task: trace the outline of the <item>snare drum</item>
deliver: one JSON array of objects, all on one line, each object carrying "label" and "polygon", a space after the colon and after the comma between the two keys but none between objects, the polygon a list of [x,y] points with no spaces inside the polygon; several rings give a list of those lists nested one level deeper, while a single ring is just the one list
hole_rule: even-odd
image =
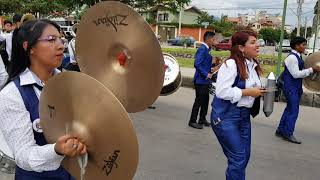
[{"label": "snare drum", "polygon": [[177,61],[172,55],[165,53],[164,52],[165,70],[165,74],[163,87],[160,95],[164,96],[167,95],[174,93],[180,86],[182,82],[182,78],[179,65]]},{"label": "snare drum", "polygon": [[5,140],[3,135],[0,129],[0,174],[3,173],[10,174],[14,174],[15,172],[15,168],[16,166],[15,161],[13,157],[13,155]]}]

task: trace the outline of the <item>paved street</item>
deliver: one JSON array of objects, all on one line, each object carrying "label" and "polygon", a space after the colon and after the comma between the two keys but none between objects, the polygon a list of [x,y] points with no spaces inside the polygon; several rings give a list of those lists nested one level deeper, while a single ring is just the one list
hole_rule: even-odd
[{"label": "paved street", "polygon": [[[221,180],[225,179],[224,174],[226,166],[226,161],[221,149],[211,129],[207,128],[200,130],[189,128],[187,125],[194,96],[194,90],[186,88],[181,88],[175,94],[168,96],[159,98],[154,105],[156,110],[149,109],[141,113],[131,114],[139,138],[140,148],[140,161],[138,171],[134,180]],[[265,118],[262,112],[257,118],[252,121],[252,156],[247,171],[247,180],[319,180],[320,174],[320,132],[319,109],[301,106],[300,116],[296,130],[296,136],[302,139],[303,145],[297,145],[286,142],[274,136],[274,132],[284,108],[284,103],[275,103],[275,111],[270,118]]]}]

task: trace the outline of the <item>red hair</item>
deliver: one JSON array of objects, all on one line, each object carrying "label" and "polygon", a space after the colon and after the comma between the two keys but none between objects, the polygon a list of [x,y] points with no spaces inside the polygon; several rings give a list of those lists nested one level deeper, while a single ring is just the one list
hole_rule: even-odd
[{"label": "red hair", "polygon": [[[242,80],[248,79],[247,68],[245,61],[246,59],[243,53],[243,52],[240,51],[239,46],[239,45],[244,46],[249,39],[250,36],[257,37],[257,34],[252,30],[243,30],[233,34],[232,39],[231,37],[232,46],[230,51],[231,51],[230,59],[234,59],[236,63],[238,71],[239,71],[241,81]],[[259,65],[254,69],[257,71],[258,75],[262,75],[262,71],[258,61],[256,59],[252,59]]]}]

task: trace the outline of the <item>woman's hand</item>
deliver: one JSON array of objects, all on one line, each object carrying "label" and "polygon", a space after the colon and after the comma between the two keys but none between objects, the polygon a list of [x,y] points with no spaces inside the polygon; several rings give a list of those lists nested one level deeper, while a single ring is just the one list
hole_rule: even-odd
[{"label": "woman's hand", "polygon": [[258,87],[253,87],[255,88],[250,88],[244,89],[242,90],[242,94],[243,96],[247,96],[258,97],[263,95],[266,91],[264,88]]},{"label": "woman's hand", "polygon": [[315,72],[320,72],[320,66],[314,66],[313,68],[312,66],[313,72],[317,73]]},{"label": "woman's hand", "polygon": [[86,149],[86,145],[80,142],[76,137],[69,135],[63,135],[65,136],[61,136],[57,141],[54,148],[57,154],[62,155],[68,156],[69,157],[73,157],[85,154],[87,150]]}]

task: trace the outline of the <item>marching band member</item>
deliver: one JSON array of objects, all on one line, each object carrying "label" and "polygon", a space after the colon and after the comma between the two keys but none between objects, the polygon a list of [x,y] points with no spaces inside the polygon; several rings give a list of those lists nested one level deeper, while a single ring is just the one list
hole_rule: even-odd
[{"label": "marching band member", "polygon": [[[210,79],[211,79],[212,75],[211,70],[213,57],[209,53],[211,49],[215,42],[215,33],[209,31],[204,34],[203,41],[204,39],[204,43],[200,46],[195,55],[195,59],[194,66],[196,70],[195,73],[193,82],[194,82],[195,89],[196,93],[196,97],[193,105],[191,114],[190,119],[188,125],[191,127],[198,129],[202,129],[204,125],[210,127],[210,123],[206,119],[208,109],[209,97],[209,87],[211,83]],[[200,112],[199,122],[197,123],[199,108]]]},{"label": "marching band member", "polygon": [[282,138],[287,141],[298,144],[301,144],[301,141],[296,139],[293,134],[295,126],[296,121],[298,117],[299,111],[299,103],[303,92],[302,83],[302,79],[310,75],[314,72],[320,72],[320,67],[313,67],[308,69],[304,69],[304,62],[301,56],[302,53],[304,53],[307,43],[306,39],[302,37],[296,37],[291,40],[290,45],[292,51],[285,60],[285,68],[282,75],[283,80],[284,84],[283,91],[287,101],[287,105],[284,111],[277,129],[275,135]]},{"label": "marching band member", "polygon": [[259,47],[257,44],[256,34],[252,31],[247,30],[234,33],[232,39],[231,56],[221,66],[218,72],[216,87],[216,95],[212,103],[211,126],[222,148],[224,153],[228,160],[228,166],[226,172],[226,180],[245,180],[245,171],[250,157],[251,143],[251,126],[250,119],[251,109],[254,103],[256,97],[262,96],[265,92],[261,87],[260,77],[261,69],[256,59],[255,59],[258,55]]},{"label": "marching band member", "polygon": [[9,80],[7,84],[0,92],[0,129],[3,133],[8,144],[13,153],[17,165],[15,177],[16,180],[41,180],[46,179],[69,180],[74,178],[60,165],[65,156],[74,157],[86,153],[86,146],[75,137],[68,135],[61,136],[55,144],[48,144],[43,134],[40,126],[39,111],[39,98],[42,88],[49,79],[58,72],[56,68],[60,66],[63,56],[63,52],[64,48],[59,33],[60,29],[58,25],[48,20],[33,20],[24,23],[20,28],[15,30],[13,36],[13,41],[11,65],[9,69]]}]

